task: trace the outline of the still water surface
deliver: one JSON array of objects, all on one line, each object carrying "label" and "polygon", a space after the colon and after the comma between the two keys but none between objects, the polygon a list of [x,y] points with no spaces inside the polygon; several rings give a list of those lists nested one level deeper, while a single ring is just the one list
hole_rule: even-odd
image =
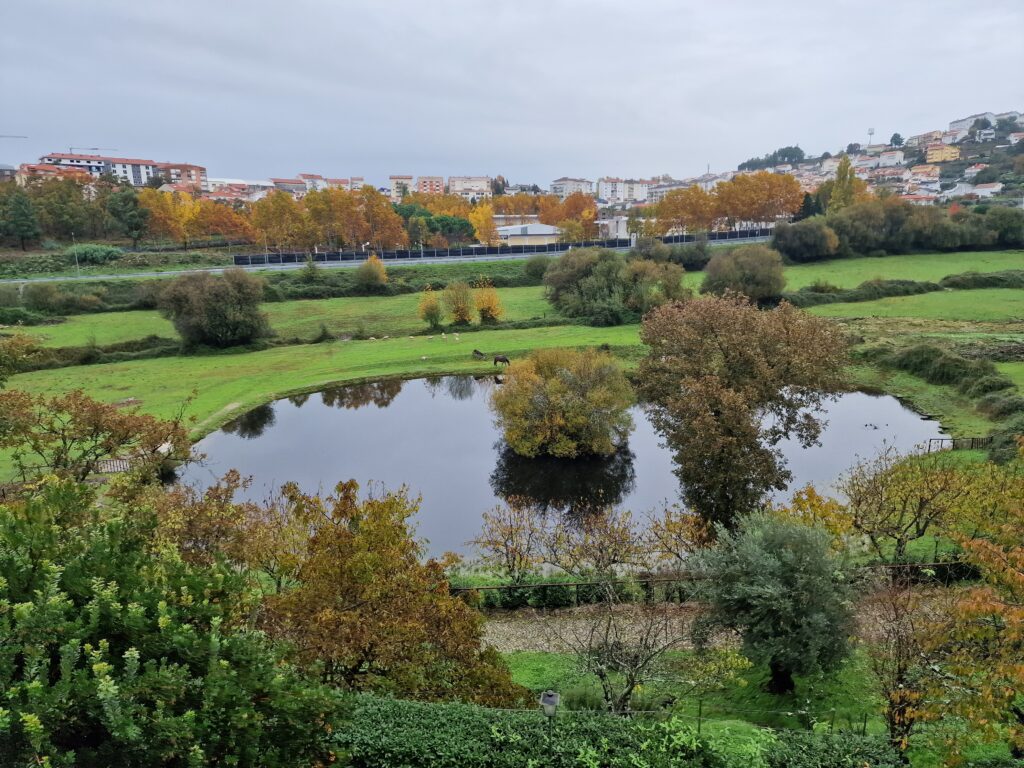
[{"label": "still water surface", "polygon": [[[428,541],[432,555],[447,551],[470,552],[465,543],[479,531],[481,513],[495,506],[506,495],[526,495],[555,509],[576,509],[582,500],[598,497],[641,514],[679,500],[679,489],[671,457],[641,407],[632,410],[635,426],[626,449],[607,461],[541,461],[520,459],[504,448],[488,405],[494,379],[460,376],[408,381],[385,381],[339,388],[283,400],[255,409],[199,442],[196,449],[207,457],[203,464],[186,467],[181,480],[204,487],[233,467],[254,480],[245,497],[260,501],[284,482],[295,481],[306,491],[330,490],[338,481],[354,478],[363,486],[396,488],[406,483],[411,494],[423,496],[417,532]],[[821,446],[803,450],[795,441],[780,445],[794,478],[791,489],[812,482],[825,489],[858,457],[871,456],[886,442],[904,451],[942,434],[938,423],[921,417],[891,397],[849,392],[828,405]]]}]

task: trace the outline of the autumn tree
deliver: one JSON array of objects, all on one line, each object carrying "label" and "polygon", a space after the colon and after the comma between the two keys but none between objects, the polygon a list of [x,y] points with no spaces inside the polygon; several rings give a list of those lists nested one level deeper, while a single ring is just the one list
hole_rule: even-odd
[{"label": "autumn tree", "polygon": [[558,238],[558,243],[578,243],[583,242],[586,238],[586,234],[584,226],[581,222],[571,219],[559,220],[556,225],[559,231]]},{"label": "autumn tree", "polygon": [[890,446],[873,458],[860,460],[840,478],[837,488],[847,500],[848,511],[853,529],[863,536],[876,556],[885,561],[901,562],[906,559],[909,544],[927,535],[941,531],[952,522],[964,518],[975,505],[971,477],[951,453],[915,451],[904,455]]},{"label": "autumn tree", "polygon": [[367,225],[368,240],[380,250],[385,250],[408,247],[409,241],[403,220],[396,212],[388,199],[368,184],[357,193],[362,213]]},{"label": "autumn tree", "polygon": [[720,215],[720,208],[718,199],[698,185],[694,185],[681,189],[669,191],[657,205],[656,216],[661,234],[689,232],[705,232],[714,229],[716,222]]},{"label": "autumn tree", "polygon": [[468,325],[472,322],[475,305],[472,290],[467,283],[460,281],[455,281],[448,284],[443,295],[444,304],[453,325]]},{"label": "autumn tree", "polygon": [[[956,715],[964,718],[985,737],[1008,743],[1014,758],[1024,757],[1024,667],[1021,662],[1024,645],[1024,545],[1021,538],[1024,522],[1024,449],[1023,442],[1017,461],[989,469],[985,476],[987,496],[998,498],[1000,503],[982,505],[975,535],[954,534],[968,562],[979,569],[982,579],[957,593],[952,625],[947,632],[932,632],[930,651],[938,656],[940,674],[936,679],[926,707],[934,718]],[[955,741],[949,745],[955,753],[960,753],[963,745]]]},{"label": "autumn tree", "polygon": [[716,253],[705,268],[705,276],[700,292],[721,295],[728,292],[736,292],[755,302],[762,302],[779,297],[785,285],[782,259],[778,252],[764,245],[749,245]]},{"label": "autumn tree", "polygon": [[633,426],[628,410],[633,401],[632,391],[622,371],[609,355],[590,350],[580,352],[563,349],[547,349],[534,351],[528,358],[514,361],[506,370],[505,384],[492,393],[492,406],[505,439],[515,452],[524,456],[548,455],[573,459],[581,455],[611,455],[622,445]]},{"label": "autumn tree", "polygon": [[264,238],[266,242],[279,250],[295,248],[305,249],[310,246],[313,238],[313,227],[304,209],[289,193],[278,190],[273,191],[253,204],[251,214],[251,222],[258,234]]},{"label": "autumn tree", "polygon": [[770,676],[765,687],[772,694],[789,694],[795,690],[795,675],[834,670],[849,652],[848,639],[852,625],[852,603],[849,585],[843,574],[842,564],[831,550],[826,533],[795,522],[783,521],[759,512],[742,519],[734,532],[719,526],[717,544],[693,558],[701,578],[696,588],[708,607],[693,628],[698,647],[706,645],[712,629],[723,628],[741,633],[744,655],[768,666]]},{"label": "autumn tree", "polygon": [[280,581],[291,586],[265,598],[265,628],[274,636],[288,641],[306,662],[320,664],[324,681],[351,690],[393,691],[407,697],[432,700],[457,698],[483,704],[504,706],[517,700],[520,692],[496,652],[482,645],[483,617],[449,592],[442,562],[424,559],[423,545],[412,536],[411,521],[419,505],[402,490],[360,499],[356,482],[339,483],[332,496],[309,496],[290,484],[282,490],[283,514],[253,520],[245,535],[256,540],[274,540],[259,534],[264,525],[275,527],[282,521],[297,521],[308,534],[301,549],[289,556],[290,569]]},{"label": "autumn tree", "polygon": [[312,224],[316,228],[316,239],[332,248],[342,248],[357,249],[370,239],[369,226],[362,212],[359,199],[355,193],[340,189],[330,188],[309,192],[303,199],[302,204]]},{"label": "autumn tree", "polygon": [[0,337],[0,390],[4,387],[9,377],[18,372],[26,361],[30,359],[39,351],[35,339],[25,334],[14,334],[9,336]]},{"label": "autumn tree", "polygon": [[418,314],[420,318],[429,325],[429,327],[435,329],[440,327],[443,321],[443,309],[440,301],[437,295],[429,284],[425,288],[421,297],[418,308]]},{"label": "autumn tree", "polygon": [[19,473],[25,480],[51,473],[80,482],[102,469],[103,462],[112,459],[125,459],[140,476],[154,476],[165,461],[186,458],[191,445],[180,417],[172,420],[162,420],[137,410],[97,401],[78,390],[52,397],[13,390],[0,391],[0,448],[8,450]]},{"label": "autumn tree", "polygon": [[543,559],[544,541],[548,533],[543,517],[529,500],[511,496],[506,503],[482,514],[483,525],[480,533],[470,542],[480,554],[483,563],[496,567],[515,584],[522,584],[534,573]]},{"label": "autumn tree", "polygon": [[476,285],[474,292],[475,307],[482,324],[490,324],[497,323],[503,315],[504,311],[498,294],[492,283],[485,278],[481,278]]},{"label": "autumn tree", "polygon": [[857,189],[856,183],[858,180],[854,172],[848,155],[843,155],[838,165],[835,178],[830,189],[826,208],[827,212],[836,212],[855,202]]},{"label": "autumn tree", "polygon": [[770,311],[761,311],[736,294],[664,305],[651,311],[644,319],[640,337],[650,349],[638,371],[639,392],[649,404],[654,425],[672,447],[684,496],[691,507],[712,521],[732,524],[736,515],[755,509],[769,490],[784,488],[790,477],[775,447],[782,439],[794,437],[806,446],[816,441],[822,426],[817,416],[826,397],[841,387],[846,345],[840,330],[827,320],[810,316],[785,303]]},{"label": "autumn tree", "polygon": [[221,276],[205,272],[181,275],[170,282],[161,292],[158,302],[161,313],[171,321],[186,345],[204,344],[215,347],[226,347],[249,343],[270,333],[266,316],[260,309],[264,285],[263,279],[236,268],[226,270]]},{"label": "autumn tree", "polygon": [[494,220],[494,210],[492,205],[488,203],[478,203],[469,213],[467,218],[473,226],[477,241],[486,246],[495,245],[498,239],[496,226]]}]

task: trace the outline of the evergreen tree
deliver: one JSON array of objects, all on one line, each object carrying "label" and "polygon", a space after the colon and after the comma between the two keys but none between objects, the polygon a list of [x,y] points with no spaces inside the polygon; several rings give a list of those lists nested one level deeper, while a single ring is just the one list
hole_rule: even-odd
[{"label": "evergreen tree", "polygon": [[38,238],[41,232],[37,216],[31,200],[22,190],[16,190],[8,196],[6,208],[4,212],[3,227],[4,234],[18,239],[21,249],[26,250],[27,241]]},{"label": "evergreen tree", "polygon": [[138,196],[133,188],[126,187],[111,194],[107,201],[107,211],[119,225],[127,237],[131,238],[133,247],[136,247],[139,241],[146,233],[148,229],[150,210],[138,204]]},{"label": "evergreen tree", "polygon": [[890,137],[889,144],[894,147],[900,147],[904,145],[904,140],[900,133],[896,132]]}]

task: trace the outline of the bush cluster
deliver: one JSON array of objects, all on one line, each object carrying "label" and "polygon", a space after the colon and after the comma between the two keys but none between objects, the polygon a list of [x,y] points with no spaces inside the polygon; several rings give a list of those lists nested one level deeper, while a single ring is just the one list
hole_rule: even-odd
[{"label": "bush cluster", "polygon": [[970,359],[933,345],[919,344],[891,353],[886,361],[890,366],[910,373],[932,384],[954,386],[961,392],[971,397],[977,397],[1013,387],[1013,381],[999,373],[992,361]]},{"label": "bush cluster", "polygon": [[[459,592],[463,597],[474,605],[485,610],[512,610],[527,607],[539,609],[556,609],[601,603],[607,596],[598,585],[574,585],[575,579],[554,574],[529,575],[517,585],[504,581],[454,576],[450,582],[452,587],[458,589],[481,586],[504,586],[505,588]],[[639,579],[624,582],[615,586],[616,597],[620,602],[646,603],[650,604],[664,602],[683,603],[692,598],[692,583],[685,581],[650,582]],[[532,584],[544,584],[549,586],[528,586]]]},{"label": "bush cluster", "polygon": [[95,243],[84,243],[71,246],[64,253],[70,263],[81,265],[100,265],[118,260],[123,253],[123,249],[113,246]]},{"label": "bush cluster", "polygon": [[506,712],[459,704],[424,704],[363,696],[357,699],[352,720],[336,737],[353,768],[367,768],[388,765],[410,768],[520,768],[531,765],[559,768],[598,766],[605,768],[790,768],[897,768],[899,759],[882,737],[806,732],[753,732],[742,738],[731,735],[698,735],[691,723],[668,717],[662,720],[621,718],[587,713],[562,714],[549,726],[539,712]]},{"label": "bush cluster", "polygon": [[832,303],[845,303],[869,301],[889,297],[914,295],[944,290],[941,285],[933,282],[921,282],[909,280],[889,280],[873,279],[862,283],[854,289],[840,289],[832,285],[818,283],[807,286],[796,291],[784,293],[783,298],[794,306],[805,308]]}]

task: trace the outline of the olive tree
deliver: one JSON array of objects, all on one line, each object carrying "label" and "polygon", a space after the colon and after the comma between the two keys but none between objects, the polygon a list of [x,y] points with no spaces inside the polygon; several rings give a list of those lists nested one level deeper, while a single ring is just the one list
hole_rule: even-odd
[{"label": "olive tree", "polygon": [[825,531],[758,512],[743,519],[734,533],[720,526],[716,545],[697,554],[693,560],[700,578],[697,590],[708,606],[706,612],[693,626],[697,646],[705,645],[713,628],[724,628],[740,633],[745,656],[768,667],[767,691],[774,694],[792,693],[795,686],[794,675],[833,670],[847,656],[853,619],[851,591],[841,563],[830,547],[830,537]]}]

